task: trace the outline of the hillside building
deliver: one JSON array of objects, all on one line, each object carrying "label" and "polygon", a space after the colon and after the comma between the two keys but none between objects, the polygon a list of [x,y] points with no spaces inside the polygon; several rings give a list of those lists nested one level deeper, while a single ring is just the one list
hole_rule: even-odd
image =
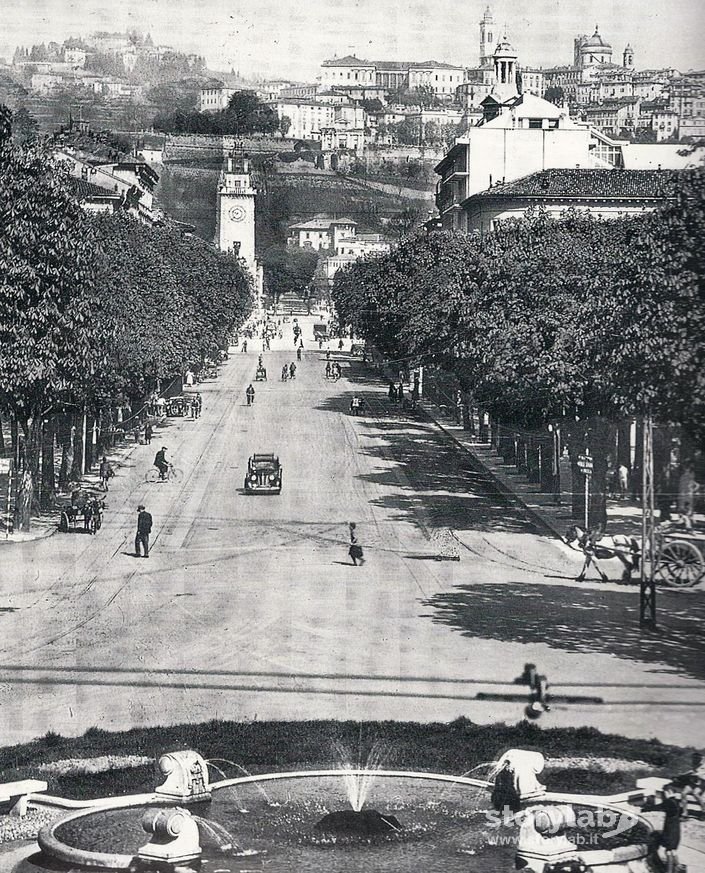
[{"label": "hillside building", "polygon": [[378,89],[388,92],[426,87],[430,88],[437,97],[452,102],[457,86],[463,82],[464,72],[462,67],[432,60],[420,62],[378,61],[367,61],[351,55],[323,61],[321,68],[321,86],[325,89],[356,89],[360,87]]}]

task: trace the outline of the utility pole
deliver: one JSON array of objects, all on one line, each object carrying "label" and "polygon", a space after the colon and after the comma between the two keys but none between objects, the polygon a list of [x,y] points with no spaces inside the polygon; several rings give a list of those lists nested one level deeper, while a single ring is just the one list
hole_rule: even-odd
[{"label": "utility pole", "polygon": [[656,618],[656,596],[654,576],[655,553],[654,518],[654,480],[653,457],[653,422],[650,415],[644,417],[643,428],[642,494],[642,549],[640,571],[640,625],[644,628],[655,629],[657,625]]}]

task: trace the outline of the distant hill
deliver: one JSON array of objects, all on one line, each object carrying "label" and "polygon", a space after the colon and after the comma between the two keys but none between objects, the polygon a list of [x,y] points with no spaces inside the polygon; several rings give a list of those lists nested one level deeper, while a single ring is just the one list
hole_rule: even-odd
[{"label": "distant hill", "polygon": [[[358,181],[325,171],[318,173],[311,171],[278,173],[272,160],[258,160],[258,156],[251,155],[256,171],[256,183],[260,193],[257,200],[257,246],[262,251],[274,244],[286,242],[288,225],[296,221],[307,220],[319,213],[349,216],[358,222],[361,230],[384,232],[385,219],[393,217],[412,204],[428,210],[429,202],[424,192],[407,190],[401,195],[365,187]],[[167,161],[161,169],[161,176],[156,193],[157,205],[176,219],[195,226],[199,236],[211,241],[215,234],[216,187],[221,164],[220,158],[209,158],[198,161],[172,163]]]}]

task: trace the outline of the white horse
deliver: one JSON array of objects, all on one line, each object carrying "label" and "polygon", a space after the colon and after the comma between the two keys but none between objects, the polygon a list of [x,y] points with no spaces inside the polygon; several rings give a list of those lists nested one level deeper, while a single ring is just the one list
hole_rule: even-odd
[{"label": "white horse", "polygon": [[576,548],[584,554],[585,560],[583,567],[576,581],[584,581],[586,572],[593,562],[603,582],[609,581],[607,575],[601,571],[596,559],[606,560],[616,558],[623,564],[624,568],[621,579],[623,583],[630,583],[632,571],[638,570],[640,565],[641,551],[641,545],[638,539],[624,535],[606,536],[600,531],[593,532],[585,530],[574,524],[566,531],[565,542],[572,548]]}]

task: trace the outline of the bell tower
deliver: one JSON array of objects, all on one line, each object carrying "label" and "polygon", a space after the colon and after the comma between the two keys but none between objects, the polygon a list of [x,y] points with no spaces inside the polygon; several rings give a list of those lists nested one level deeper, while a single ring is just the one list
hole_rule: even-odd
[{"label": "bell tower", "polygon": [[623,64],[624,68],[630,69],[634,69],[634,50],[629,43],[624,49],[623,56]]},{"label": "bell tower", "polygon": [[480,67],[485,68],[491,68],[492,66],[494,47],[496,43],[496,33],[495,22],[490,7],[487,6],[480,24],[480,52],[479,57]]},{"label": "bell tower", "polygon": [[217,191],[216,232],[216,244],[221,251],[233,251],[244,260],[254,277],[257,269],[255,254],[255,204],[256,190],[253,185],[250,173],[249,162],[241,147],[233,149],[226,157],[220,174]]},{"label": "bell tower", "polygon": [[504,103],[518,96],[517,83],[517,54],[509,42],[506,35],[498,45],[493,56],[495,75],[495,83],[491,94],[500,102]]}]

